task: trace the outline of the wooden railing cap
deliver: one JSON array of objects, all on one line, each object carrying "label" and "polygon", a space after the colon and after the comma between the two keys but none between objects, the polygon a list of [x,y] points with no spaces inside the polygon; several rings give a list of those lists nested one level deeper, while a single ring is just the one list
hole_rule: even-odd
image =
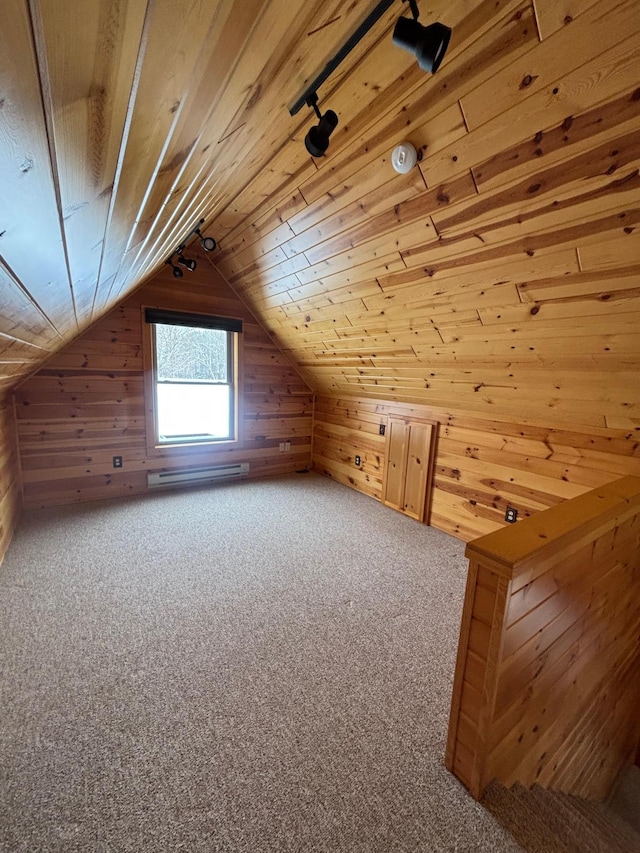
[{"label": "wooden railing cap", "polygon": [[574,549],[596,539],[607,527],[612,528],[640,511],[640,477],[627,476],[581,495],[535,515],[469,542],[465,553],[468,559],[488,566],[498,573],[511,579],[525,571],[534,560],[538,565],[547,556],[553,554],[559,556],[567,549]]}]

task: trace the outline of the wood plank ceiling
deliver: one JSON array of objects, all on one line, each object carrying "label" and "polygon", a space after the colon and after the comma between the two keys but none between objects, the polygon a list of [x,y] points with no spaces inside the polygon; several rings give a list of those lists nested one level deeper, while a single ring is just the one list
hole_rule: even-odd
[{"label": "wood plank ceiling", "polygon": [[[277,0],[4,0],[0,44],[0,388],[8,388],[111,308],[160,266],[201,217],[220,247],[211,259],[317,391],[453,407],[503,417],[624,429],[640,425],[638,382],[640,302],[640,88],[640,8],[635,0],[451,0],[419,3],[422,23],[440,20],[453,28],[452,43],[438,75],[425,75],[409,54],[392,45],[389,31],[406,6],[398,0],[319,92],[321,107],[334,109],[341,119],[325,158],[313,160],[302,142],[314,119],[307,109],[291,119],[287,107],[374,4],[370,1],[299,3]],[[404,139],[415,143],[423,159],[406,177],[391,170],[390,151]]]}]

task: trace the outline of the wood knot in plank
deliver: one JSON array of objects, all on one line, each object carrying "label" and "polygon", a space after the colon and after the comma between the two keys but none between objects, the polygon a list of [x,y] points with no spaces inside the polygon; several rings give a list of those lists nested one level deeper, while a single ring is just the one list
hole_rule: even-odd
[{"label": "wood knot in plank", "polygon": [[527,74],[522,80],[519,88],[522,90],[528,88],[538,77],[538,75],[531,75]]}]

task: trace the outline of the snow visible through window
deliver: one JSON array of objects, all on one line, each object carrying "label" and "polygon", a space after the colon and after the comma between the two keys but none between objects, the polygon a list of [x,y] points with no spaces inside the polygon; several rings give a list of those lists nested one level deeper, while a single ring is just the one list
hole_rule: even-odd
[{"label": "snow visible through window", "polygon": [[232,342],[232,334],[222,330],[173,325],[155,324],[157,420],[159,441],[190,441],[232,438],[233,429]]}]

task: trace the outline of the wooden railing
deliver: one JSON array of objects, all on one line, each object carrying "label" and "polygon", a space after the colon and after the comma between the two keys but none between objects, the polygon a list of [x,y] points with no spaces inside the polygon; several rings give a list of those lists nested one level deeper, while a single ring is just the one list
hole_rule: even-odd
[{"label": "wooden railing", "polygon": [[621,770],[634,761],[640,730],[640,477],[626,477],[469,543],[466,552],[470,562],[456,669],[446,759],[447,766],[478,799],[494,777],[509,787],[517,781],[528,787],[535,784],[597,800],[607,796]]}]

